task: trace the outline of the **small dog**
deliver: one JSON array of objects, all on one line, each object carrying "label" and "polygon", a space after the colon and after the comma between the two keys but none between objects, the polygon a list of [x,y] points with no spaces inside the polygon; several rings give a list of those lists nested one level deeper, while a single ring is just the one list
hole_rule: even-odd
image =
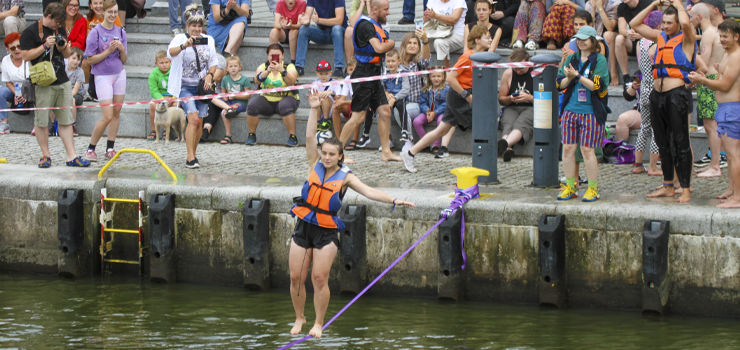
[{"label": "small dog", "polygon": [[177,141],[184,142],[184,135],[186,124],[185,114],[183,110],[177,107],[168,107],[167,101],[156,104],[154,121],[157,138],[154,143],[158,143],[161,130],[166,130],[165,145],[169,143],[170,134],[169,133],[172,126],[176,131],[178,125],[179,127],[178,137]]}]

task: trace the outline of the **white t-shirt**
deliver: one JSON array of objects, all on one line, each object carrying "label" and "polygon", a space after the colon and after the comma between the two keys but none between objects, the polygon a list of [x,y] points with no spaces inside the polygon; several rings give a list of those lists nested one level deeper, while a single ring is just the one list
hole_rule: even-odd
[{"label": "white t-shirt", "polygon": [[458,21],[455,23],[453,33],[457,35],[464,36],[464,23],[467,11],[468,11],[467,6],[465,0],[448,0],[446,3],[441,0],[429,0],[427,4],[427,8],[432,9],[438,14],[447,15],[452,15],[455,9],[462,8],[463,10],[462,14]]},{"label": "white t-shirt", "polygon": [[[338,94],[346,97],[345,101],[351,101],[352,99],[353,93],[352,84],[350,83],[346,83],[342,85],[342,88],[341,93]],[[351,77],[349,74],[345,79],[345,80],[349,80]]]},{"label": "white t-shirt", "polygon": [[[332,91],[335,93],[335,97],[331,97],[332,101],[342,93],[342,89],[343,89],[341,84],[337,84],[335,85],[331,85],[325,86],[315,89],[311,89],[311,91]],[[320,79],[317,79],[312,82],[312,84],[318,84],[322,83]],[[336,81],[336,79],[330,78],[330,82],[332,81]]]},{"label": "white t-shirt", "polygon": [[[13,64],[9,54],[3,58],[0,68],[2,71],[2,82],[23,83],[29,75],[29,65],[26,61],[20,66],[22,67],[17,67]],[[25,74],[24,71],[24,66],[25,68]]]}]

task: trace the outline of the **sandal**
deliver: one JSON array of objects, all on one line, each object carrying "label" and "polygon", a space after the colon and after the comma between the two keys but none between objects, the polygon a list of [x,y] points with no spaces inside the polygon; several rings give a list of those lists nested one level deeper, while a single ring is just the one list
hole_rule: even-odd
[{"label": "sandal", "polygon": [[147,137],[147,141],[155,141],[156,139],[156,133],[155,131],[151,131],[149,135]]},{"label": "sandal", "polygon": [[345,150],[352,151],[350,150],[355,150],[357,149],[356,144],[357,146],[357,142],[354,140],[352,140],[345,148]]},{"label": "sandal", "polygon": [[233,142],[232,137],[230,136],[225,136],[220,142],[220,144],[232,144]]},{"label": "sandal", "polygon": [[238,114],[238,112],[236,108],[229,108],[226,110],[225,117],[228,119],[230,119],[234,117]]},{"label": "sandal", "polygon": [[40,160],[38,164],[38,167],[41,168],[47,168],[51,167],[51,158],[47,156],[43,156]]}]

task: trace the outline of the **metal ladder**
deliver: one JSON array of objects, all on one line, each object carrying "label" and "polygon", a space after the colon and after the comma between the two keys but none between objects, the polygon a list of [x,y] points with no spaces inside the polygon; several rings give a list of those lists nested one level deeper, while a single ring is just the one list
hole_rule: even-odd
[{"label": "metal ladder", "polygon": [[[100,248],[101,260],[101,273],[105,274],[106,263],[113,263],[139,265],[139,276],[143,275],[142,257],[144,252],[148,247],[142,247],[141,237],[143,221],[146,217],[142,214],[144,191],[138,191],[138,199],[108,198],[106,189],[104,187],[101,191],[100,210],[101,242]],[[138,230],[108,228],[108,223],[112,222],[112,212],[105,212],[105,202],[134,203],[138,203]],[[134,234],[138,235],[138,260],[130,260],[114,259],[106,257],[112,250],[114,239],[114,233]],[[105,237],[105,232],[111,232],[111,239],[106,242]]]}]

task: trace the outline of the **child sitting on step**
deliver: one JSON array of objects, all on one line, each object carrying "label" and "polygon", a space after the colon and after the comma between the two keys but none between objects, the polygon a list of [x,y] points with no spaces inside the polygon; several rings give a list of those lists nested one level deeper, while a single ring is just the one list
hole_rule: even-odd
[{"label": "child sitting on step", "polygon": [[[325,131],[332,130],[332,125],[334,135],[337,136],[340,134],[341,120],[333,120],[333,110],[335,99],[342,93],[342,89],[343,84],[337,84],[335,85],[327,85],[309,90],[313,93],[318,92],[319,96],[322,100],[319,110],[318,131]],[[312,82],[312,84],[319,84],[337,81],[332,76],[332,68],[329,62],[325,60],[321,60],[317,65],[316,70],[317,79]]]},{"label": "child sitting on step", "polygon": [[[162,99],[166,97],[172,97],[172,95],[167,92],[167,86],[169,79],[169,72],[171,64],[171,60],[167,56],[166,51],[162,50],[155,54],[155,67],[148,77],[149,88],[152,99]],[[150,111],[149,111],[151,131],[147,138],[147,141],[155,141],[157,137],[154,122],[156,103],[150,103]],[[176,106],[178,102],[170,102],[169,107]]]},{"label": "child sitting on step", "polygon": [[[231,119],[237,115],[247,110],[247,101],[252,95],[243,95],[233,97],[215,98],[211,101],[215,106],[222,109],[221,116],[224,123],[225,135],[219,144],[233,144],[231,123]],[[228,73],[221,81],[221,93],[236,93],[250,90],[251,84],[248,78],[240,73],[242,68],[239,56],[231,56],[226,59],[226,69]]]},{"label": "child sitting on step", "polygon": [[[419,107],[422,112],[413,121],[413,125],[419,137],[422,138],[427,134],[423,126],[434,121],[439,125],[444,114],[446,106],[446,97],[449,87],[446,83],[446,72],[440,72],[438,73],[431,73],[428,77],[427,82],[421,90]],[[438,159],[449,155],[447,147],[456,128],[452,127],[448,133],[443,137],[435,141],[431,147],[431,151]],[[441,69],[441,66],[436,66],[431,69]]]}]

